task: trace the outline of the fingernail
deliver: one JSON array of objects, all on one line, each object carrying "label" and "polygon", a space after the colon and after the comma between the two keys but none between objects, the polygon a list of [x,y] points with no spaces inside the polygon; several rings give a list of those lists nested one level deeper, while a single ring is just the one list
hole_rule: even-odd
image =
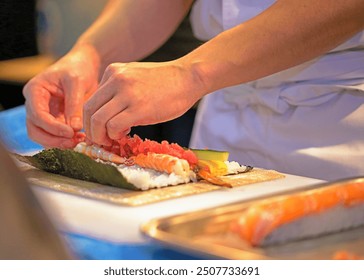
[{"label": "fingernail", "polygon": [[131,132],[131,128],[129,128],[124,131],[122,132],[126,135],[127,135]]},{"label": "fingernail", "polygon": [[72,128],[78,130],[82,129],[82,122],[80,117],[72,117],[70,123]]}]

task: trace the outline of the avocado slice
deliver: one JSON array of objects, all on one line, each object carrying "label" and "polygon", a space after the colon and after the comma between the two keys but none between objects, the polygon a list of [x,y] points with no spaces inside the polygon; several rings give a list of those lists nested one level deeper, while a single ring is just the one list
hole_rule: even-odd
[{"label": "avocado slice", "polygon": [[229,157],[229,152],[225,151],[212,150],[206,149],[191,149],[195,154],[199,160],[212,160],[223,161],[227,161]]}]

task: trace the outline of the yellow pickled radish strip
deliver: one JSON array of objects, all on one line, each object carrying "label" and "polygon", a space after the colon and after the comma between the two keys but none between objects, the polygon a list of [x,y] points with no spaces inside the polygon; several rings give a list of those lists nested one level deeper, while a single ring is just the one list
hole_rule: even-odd
[{"label": "yellow pickled radish strip", "polygon": [[197,164],[199,168],[207,171],[212,175],[215,176],[222,176],[227,174],[228,172],[227,166],[226,166],[225,162],[217,160],[199,160]]}]

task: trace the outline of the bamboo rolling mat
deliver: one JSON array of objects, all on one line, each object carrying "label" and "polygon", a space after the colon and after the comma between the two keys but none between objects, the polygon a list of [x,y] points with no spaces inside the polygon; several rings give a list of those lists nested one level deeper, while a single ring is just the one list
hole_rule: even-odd
[{"label": "bamboo rolling mat", "polygon": [[[24,164],[21,168],[29,182],[34,185],[44,187],[58,191],[90,198],[125,206],[139,206],[166,200],[204,193],[217,190],[226,189],[227,192],[232,189],[221,187],[202,181],[166,187],[144,191],[132,191],[85,181],[75,179],[43,171]],[[224,180],[230,183],[235,187],[245,186],[246,185],[284,178],[286,176],[276,171],[255,168],[249,172],[235,175],[225,176]]]}]

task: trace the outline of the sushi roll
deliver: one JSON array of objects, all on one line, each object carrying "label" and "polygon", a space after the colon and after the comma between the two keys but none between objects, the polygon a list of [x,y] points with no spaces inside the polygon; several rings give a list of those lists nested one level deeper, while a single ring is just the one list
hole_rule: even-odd
[{"label": "sushi roll", "polygon": [[224,159],[228,156],[227,152],[200,150],[204,157],[218,154],[220,158],[222,155],[224,160],[206,159],[200,159],[192,150],[184,148],[175,143],[169,143],[166,141],[158,142],[147,139],[143,140],[135,134],[133,137],[128,136],[118,141],[114,141],[113,146],[109,147],[101,147],[95,144],[87,144],[83,142],[78,143],[74,149],[74,151],[84,154],[99,162],[114,165],[127,180],[127,181],[143,191],[152,188],[157,188],[202,180],[218,186],[231,188],[233,186],[220,177],[226,175],[248,172],[253,168],[241,165],[236,162],[230,162]]},{"label": "sushi roll", "polygon": [[289,242],[346,230],[364,225],[364,180],[350,181],[330,187],[320,188],[291,195],[269,199],[253,204],[236,220],[232,223],[232,230],[236,233],[249,244],[253,246],[266,246]]}]

